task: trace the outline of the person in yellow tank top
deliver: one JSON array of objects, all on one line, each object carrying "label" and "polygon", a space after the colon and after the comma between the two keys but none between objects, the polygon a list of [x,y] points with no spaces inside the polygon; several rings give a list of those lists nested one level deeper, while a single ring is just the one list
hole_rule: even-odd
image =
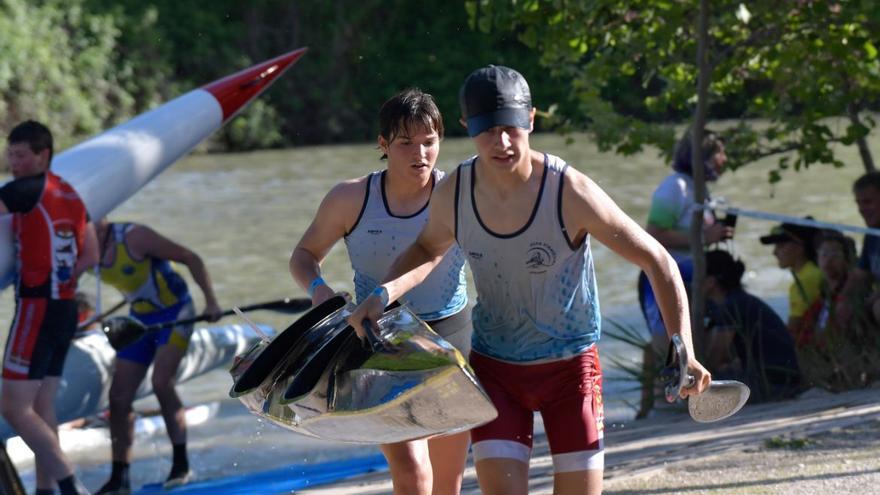
[{"label": "person in yellow tank top", "polygon": [[[96,226],[101,253],[99,268],[101,280],[119,290],[130,304],[130,315],[145,324],[163,323],[194,316],[194,305],[185,281],[171,263],[176,262],[186,266],[203,293],[205,300],[205,313],[212,322],[220,318],[222,312],[217,303],[209,274],[201,258],[191,250],[172,241],[144,225],[112,223],[102,218]],[[152,386],[159,403],[173,449],[173,464],[165,484],[167,488],[187,482],[191,475],[186,452],[186,431],[183,405],[174,387],[177,369],[187,349],[193,325],[185,325],[151,333],[117,353],[113,380],[109,393],[113,467],[109,481],[96,493],[107,495],[122,495],[131,493],[128,469],[130,464],[134,415],[132,409],[133,400],[150,364],[154,363]]]},{"label": "person in yellow tank top", "polygon": [[774,246],[773,253],[776,257],[780,268],[789,268],[793,276],[793,281],[789,288],[789,306],[788,325],[789,331],[795,334],[807,309],[820,297],[822,281],[822,274],[816,263],[816,248],[814,244],[814,240],[818,231],[814,228],[788,223],[784,223],[773,228],[769,234],[759,238],[762,244]]}]

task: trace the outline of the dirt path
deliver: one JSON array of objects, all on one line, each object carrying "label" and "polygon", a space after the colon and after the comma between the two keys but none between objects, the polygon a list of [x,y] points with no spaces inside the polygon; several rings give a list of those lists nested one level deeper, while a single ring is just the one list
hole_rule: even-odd
[{"label": "dirt path", "polygon": [[[833,395],[811,391],[797,400],[747,407],[733,417],[715,424],[698,424],[682,413],[666,412],[645,420],[606,426],[606,453],[605,494],[648,494],[701,493],[726,494],[781,493],[790,494],[827,493],[832,490],[843,490],[848,495],[875,493],[880,485],[880,388]],[[335,484],[299,492],[312,495],[379,494],[392,493],[388,473],[378,473]],[[552,492],[552,465],[545,438],[537,437],[531,460],[530,493],[543,494]],[[466,472],[462,494],[479,494],[474,470],[471,465]]]}]

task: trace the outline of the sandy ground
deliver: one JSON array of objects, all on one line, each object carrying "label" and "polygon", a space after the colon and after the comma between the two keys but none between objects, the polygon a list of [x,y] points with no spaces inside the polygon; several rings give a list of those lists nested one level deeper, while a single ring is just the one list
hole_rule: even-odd
[{"label": "sandy ground", "polygon": [[[833,395],[812,390],[797,400],[746,407],[735,416],[714,424],[697,424],[680,411],[666,411],[644,420],[606,426],[605,494],[809,494],[841,492],[851,495],[880,493],[880,388]],[[336,484],[298,492],[311,495],[378,494],[392,493],[387,473],[377,473]],[[545,439],[537,437],[533,452],[530,473],[530,494],[552,494],[552,465]],[[473,468],[469,467],[465,474],[463,494],[478,494],[479,490]]]},{"label": "sandy ground", "polygon": [[687,460],[667,465],[657,472],[646,476],[623,477],[606,483],[606,494],[765,494],[812,494],[842,492],[850,495],[880,493],[880,421],[873,419],[861,424],[803,437],[770,439],[719,455]]}]

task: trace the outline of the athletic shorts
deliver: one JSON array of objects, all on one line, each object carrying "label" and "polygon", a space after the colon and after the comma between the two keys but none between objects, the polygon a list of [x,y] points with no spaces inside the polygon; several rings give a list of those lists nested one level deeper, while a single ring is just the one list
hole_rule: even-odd
[{"label": "athletic shorts", "polygon": [[65,359],[77,326],[77,305],[75,300],[59,300],[43,298],[19,298],[16,303],[16,311],[7,341],[2,374],[3,379],[20,380],[38,380],[48,376],[59,377],[62,373]]},{"label": "athletic shorts", "polygon": [[508,458],[528,463],[533,440],[533,412],[541,413],[556,473],[604,469],[604,417],[602,396],[602,376],[597,347],[594,345],[574,358],[536,364],[517,364],[496,360],[475,352],[471,353],[470,362],[479,380],[498,411],[498,417],[490,423],[473,429],[471,433],[475,461],[491,458]]},{"label": "athletic shorts", "polygon": [[453,315],[437,320],[427,322],[434,332],[435,332],[461,352],[462,356],[467,359],[470,353],[471,345],[471,341],[473,330],[470,306],[466,306],[464,309]]},{"label": "athletic shorts", "polygon": [[[149,332],[140,339],[121,350],[117,354],[117,358],[127,360],[147,366],[151,364],[159,347],[169,343],[186,353],[194,326],[191,324],[165,328],[154,332]],[[152,313],[144,314],[131,313],[130,315],[146,325],[158,324],[192,317],[195,315],[194,306],[190,299],[177,304]]]}]

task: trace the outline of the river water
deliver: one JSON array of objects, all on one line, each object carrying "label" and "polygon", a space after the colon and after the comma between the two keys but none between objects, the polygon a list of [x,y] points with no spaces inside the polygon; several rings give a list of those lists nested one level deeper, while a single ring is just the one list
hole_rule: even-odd
[{"label": "river water", "polygon": [[[191,156],[174,165],[113,213],[111,220],[142,222],[200,253],[208,267],[223,308],[281,298],[305,296],[288,275],[287,262],[291,251],[327,190],[335,183],[383,167],[374,145],[356,144],[246,153]],[[219,416],[191,430],[190,451],[194,467],[201,477],[241,474],[293,463],[310,463],[376,451],[369,447],[352,447],[307,439],[265,424],[250,415],[235,401],[224,399],[231,382],[225,370],[217,370],[181,387],[186,405],[220,401]],[[862,225],[850,192],[851,183],[861,172],[861,163],[853,149],[840,150],[846,168],[817,167],[804,173],[787,173],[783,182],[772,187],[766,180],[771,161],[760,162],[724,176],[712,188],[713,197],[724,197],[735,206],[797,216],[811,214],[820,220]],[[537,135],[532,138],[532,147],[558,155],[595,180],[631,217],[644,224],[653,190],[669,170],[653,150],[629,158],[599,152],[585,136],[576,135],[572,144],[557,135]],[[728,244],[747,264],[746,284],[753,293],[779,301],[786,291],[790,274],[777,268],[770,248],[757,242],[772,224],[740,217],[735,242]],[[603,313],[629,326],[641,326],[635,289],[636,269],[599,244],[593,245]],[[626,376],[609,364],[613,359],[636,364],[639,358],[631,347],[606,338],[600,346],[609,380],[604,384],[609,424],[631,417],[632,411],[625,403],[637,401],[632,382],[612,378]],[[133,484],[162,481],[170,465],[168,439],[159,434],[137,444]],[[88,486],[94,490],[109,473],[109,446],[103,444],[92,447],[85,445],[70,453]],[[324,278],[337,290],[352,290],[352,276],[343,245],[339,242],[324,264]],[[449,170],[474,151],[468,139],[450,139],[443,142],[438,167]],[[284,329],[293,319],[289,316],[261,312],[251,314],[255,320]],[[11,289],[0,295],[0,321],[9,322],[14,308]],[[120,299],[108,289],[104,291],[105,308]],[[94,292],[94,279],[87,275],[82,282],[84,290]],[[32,480],[31,464],[21,466],[26,479]],[[203,301],[196,285],[191,284],[199,308]],[[137,407],[147,409],[156,405],[145,399]]]}]

